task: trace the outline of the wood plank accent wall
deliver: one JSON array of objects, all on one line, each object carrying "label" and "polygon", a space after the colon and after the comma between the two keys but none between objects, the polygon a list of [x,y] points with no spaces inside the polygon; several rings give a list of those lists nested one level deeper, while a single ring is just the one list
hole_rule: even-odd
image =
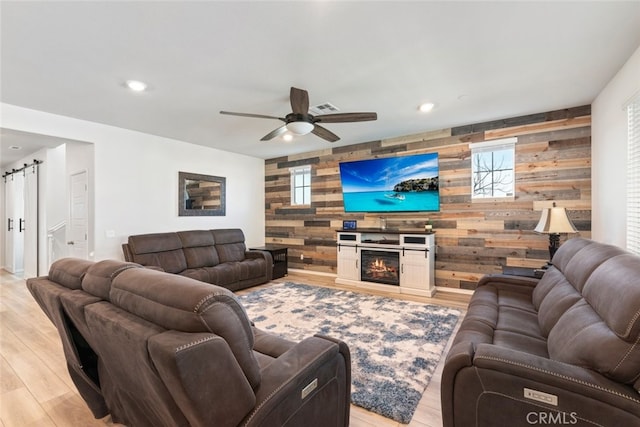
[{"label": "wood plank accent wall", "polygon": [[[540,209],[551,206],[553,202],[567,209],[581,236],[591,238],[591,110],[589,105],[573,108],[445,129],[418,134],[265,160],[265,183],[266,243],[283,244],[289,246],[289,267],[325,273],[336,273],[336,231],[345,219],[356,219],[359,227],[378,227],[380,214],[344,213],[339,172],[339,162],[373,158],[437,152],[439,156],[441,210],[437,212],[384,214],[388,228],[423,229],[426,222],[430,220],[436,233],[436,286],[473,290],[483,274],[500,273],[503,265],[540,267],[548,258],[548,236],[532,232],[540,217]],[[515,151],[516,193],[512,201],[471,202],[471,152],[468,144],[506,137],[518,137]],[[312,165],[312,201],[310,206],[290,206],[290,167]]]}]

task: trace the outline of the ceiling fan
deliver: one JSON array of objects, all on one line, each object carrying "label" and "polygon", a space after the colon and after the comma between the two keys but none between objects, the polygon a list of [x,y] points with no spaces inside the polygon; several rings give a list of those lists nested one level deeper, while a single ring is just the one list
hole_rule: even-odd
[{"label": "ceiling fan", "polygon": [[338,123],[368,121],[376,120],[378,115],[374,112],[340,113],[326,114],[316,116],[309,114],[309,99],[307,90],[291,87],[290,94],[290,100],[292,112],[283,117],[278,117],[265,115],[224,111],[220,111],[221,114],[233,115],[246,117],[272,119],[280,120],[286,124],[263,136],[260,141],[267,141],[283,134],[288,131],[297,135],[304,135],[311,133],[330,142],[338,141],[340,138],[332,132],[317,123]]}]

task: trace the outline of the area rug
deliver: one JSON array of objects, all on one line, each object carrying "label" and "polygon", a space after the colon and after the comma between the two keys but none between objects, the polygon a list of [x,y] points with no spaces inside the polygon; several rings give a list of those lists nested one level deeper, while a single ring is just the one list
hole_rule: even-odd
[{"label": "area rug", "polygon": [[352,403],[404,424],[409,423],[439,361],[460,316],[460,311],[449,308],[302,284],[285,283],[254,291],[239,297],[257,327],[297,342],[318,333],[342,340],[349,346],[352,360]]}]

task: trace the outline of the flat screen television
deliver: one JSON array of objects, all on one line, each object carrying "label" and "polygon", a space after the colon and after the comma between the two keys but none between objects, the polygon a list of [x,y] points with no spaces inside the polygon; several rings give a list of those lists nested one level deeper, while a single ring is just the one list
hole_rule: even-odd
[{"label": "flat screen television", "polygon": [[439,180],[438,153],[428,153],[414,155],[395,157],[370,159],[350,162],[343,162],[339,164],[345,212],[402,212],[439,211],[440,200],[439,195]]}]

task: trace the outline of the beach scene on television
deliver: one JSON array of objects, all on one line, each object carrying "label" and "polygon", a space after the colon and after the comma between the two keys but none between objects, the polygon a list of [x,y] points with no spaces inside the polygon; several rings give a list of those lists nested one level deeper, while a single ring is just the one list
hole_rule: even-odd
[{"label": "beach scene on television", "polygon": [[339,164],[345,212],[399,212],[422,211],[438,211],[440,202],[439,197],[439,182],[438,153],[433,153],[345,162]]}]

